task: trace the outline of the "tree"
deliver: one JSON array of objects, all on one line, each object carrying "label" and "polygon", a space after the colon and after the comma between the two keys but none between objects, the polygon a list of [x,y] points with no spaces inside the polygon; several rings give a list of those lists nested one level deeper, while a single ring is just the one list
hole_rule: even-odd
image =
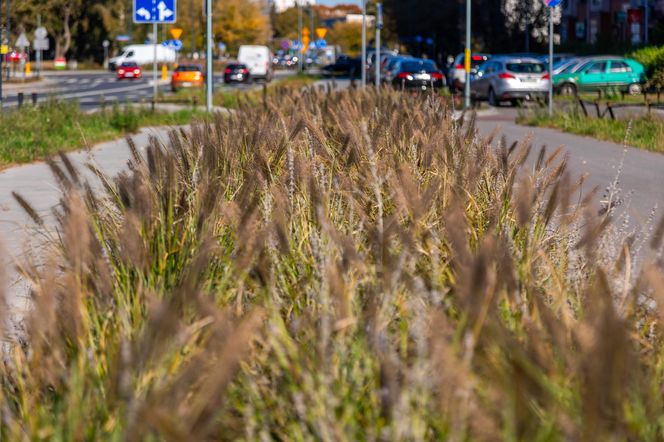
[{"label": "tree", "polygon": [[[504,0],[503,6],[503,10],[506,20],[506,24],[512,35],[526,32],[526,39],[534,38],[539,42],[544,42],[548,34],[548,21],[549,11],[542,1],[525,2],[521,0]],[[554,23],[559,24],[561,16],[559,8],[554,8]],[[528,42],[525,47],[528,48]]]},{"label": "tree", "polygon": [[328,34],[327,38],[330,44],[339,45],[344,52],[355,55],[359,54],[362,50],[361,45],[362,27],[360,23],[337,22]]},{"label": "tree", "polygon": [[32,22],[40,14],[42,18],[42,24],[54,38],[55,42],[55,53],[56,57],[64,57],[71,48],[73,30],[81,13],[82,9],[83,0],[35,0],[31,1],[24,1],[14,2],[14,10],[16,15],[24,21]]},{"label": "tree", "polygon": [[262,9],[262,5],[257,1],[253,0],[226,0],[216,3],[214,14],[214,34],[216,39],[224,42],[231,51],[236,51],[241,44],[265,44],[269,41],[270,33],[269,18]]}]

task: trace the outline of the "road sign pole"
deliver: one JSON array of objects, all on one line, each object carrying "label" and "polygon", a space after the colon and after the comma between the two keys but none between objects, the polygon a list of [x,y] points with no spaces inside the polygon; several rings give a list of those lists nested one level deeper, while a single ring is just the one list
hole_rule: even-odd
[{"label": "road sign pole", "polygon": [[549,117],[553,116],[553,42],[554,37],[553,32],[553,7],[549,7],[549,65],[548,69],[549,73],[549,82],[548,101],[548,105]]},{"label": "road sign pole", "polygon": [[470,71],[472,51],[471,50],[471,0],[466,0],[466,26],[465,63],[465,92],[464,90],[465,102],[464,107],[467,111],[471,106],[470,93]]},{"label": "road sign pole", "polygon": [[[41,49],[37,49],[36,53],[37,73],[38,77],[41,77],[42,59],[42,53]],[[38,15],[37,20],[38,25],[38,29],[41,28],[41,15]]]},{"label": "road sign pole", "polygon": [[366,18],[366,0],[362,0],[362,50],[361,73],[361,85],[363,88],[366,87],[366,73],[367,51]]},{"label": "road sign pole", "polygon": [[375,42],[376,50],[375,73],[375,84],[376,88],[379,88],[381,84],[380,71],[381,47],[381,31],[383,26],[382,7],[382,3],[377,3],[376,30],[376,38]]},{"label": "road sign pole", "polygon": [[153,64],[153,102],[152,106],[153,110],[157,101],[158,90],[157,69],[157,58],[158,54],[157,47],[157,39],[158,27],[157,22],[153,22],[153,57],[154,55]]},{"label": "road sign pole", "polygon": [[207,12],[206,34],[207,42],[207,59],[206,80],[207,84],[206,91],[206,102],[207,112],[211,112],[213,108],[213,81],[214,73],[213,69],[212,50],[213,39],[212,30],[212,0],[207,0],[206,4]]}]

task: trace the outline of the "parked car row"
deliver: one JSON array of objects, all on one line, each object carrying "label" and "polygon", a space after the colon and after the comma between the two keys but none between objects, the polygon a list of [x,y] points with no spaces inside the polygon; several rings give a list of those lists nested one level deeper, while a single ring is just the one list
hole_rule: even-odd
[{"label": "parked car row", "polygon": [[[445,87],[447,83],[445,75],[432,60],[416,58],[408,55],[396,55],[392,53],[385,53],[379,58],[381,77],[381,84],[404,89],[419,89],[424,90],[441,88]],[[353,58],[343,55],[338,57],[336,62],[322,68],[323,75],[327,77],[338,76],[347,76],[353,79],[360,78],[363,66],[361,57]],[[375,54],[372,55],[365,66],[368,82],[375,82]]]},{"label": "parked car row", "polygon": [[[471,97],[477,100],[486,100],[494,106],[506,101],[516,104],[523,100],[530,100],[545,97],[552,81],[554,92],[566,95],[574,95],[580,92],[594,91],[607,88],[613,88],[633,95],[642,93],[646,79],[644,66],[632,59],[615,56],[599,56],[577,57],[572,54],[557,54],[554,58],[550,77],[548,62],[548,56],[524,53],[503,55],[473,54],[471,63],[470,84]],[[460,53],[451,63],[448,71],[449,87],[452,93],[464,90],[466,76],[464,55]]]}]

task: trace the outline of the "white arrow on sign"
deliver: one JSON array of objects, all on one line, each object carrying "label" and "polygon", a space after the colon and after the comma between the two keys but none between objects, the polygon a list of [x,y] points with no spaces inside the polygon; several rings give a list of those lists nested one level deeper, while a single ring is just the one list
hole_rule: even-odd
[{"label": "white arrow on sign", "polygon": [[159,20],[162,21],[170,17],[174,14],[171,10],[167,8],[166,4],[162,1],[158,4],[159,14]]},{"label": "white arrow on sign", "polygon": [[144,18],[145,20],[149,20],[151,19],[151,15],[149,11],[148,10],[144,8],[141,8],[136,11],[136,13],[137,15]]}]

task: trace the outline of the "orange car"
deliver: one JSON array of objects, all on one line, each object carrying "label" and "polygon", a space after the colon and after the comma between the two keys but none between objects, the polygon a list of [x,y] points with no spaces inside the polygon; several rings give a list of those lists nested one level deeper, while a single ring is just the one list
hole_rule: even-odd
[{"label": "orange car", "polygon": [[179,65],[172,74],[171,85],[172,91],[175,92],[180,88],[189,87],[203,87],[205,82],[205,76],[202,71],[202,67],[199,65]]}]

